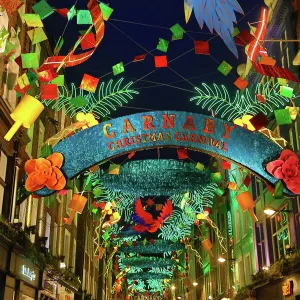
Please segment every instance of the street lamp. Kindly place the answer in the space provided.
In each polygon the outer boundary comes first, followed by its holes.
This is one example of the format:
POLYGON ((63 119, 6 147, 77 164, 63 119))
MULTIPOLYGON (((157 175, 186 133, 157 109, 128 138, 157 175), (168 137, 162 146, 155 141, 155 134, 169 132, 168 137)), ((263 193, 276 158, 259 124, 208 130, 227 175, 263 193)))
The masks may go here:
POLYGON ((274 207, 268 206, 266 208, 265 206, 264 212, 266 215, 271 216, 275 214, 277 212, 283 212, 290 213, 293 211, 291 210, 279 210, 272 208, 274 207))
POLYGON ((198 286, 198 282, 193 282, 193 286, 195 287, 198 286))
POLYGON ((220 263, 224 263, 226 261, 235 261, 235 259, 233 258, 227 259, 223 257, 219 257, 218 260, 220 263))

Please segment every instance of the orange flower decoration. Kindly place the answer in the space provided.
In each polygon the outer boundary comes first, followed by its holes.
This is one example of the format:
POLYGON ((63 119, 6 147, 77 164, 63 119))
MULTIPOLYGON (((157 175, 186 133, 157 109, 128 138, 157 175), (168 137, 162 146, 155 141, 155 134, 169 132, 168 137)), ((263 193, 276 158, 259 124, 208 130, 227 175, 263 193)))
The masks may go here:
POLYGON ((47 159, 43 158, 28 160, 25 164, 25 172, 27 173, 28 177, 25 183, 25 187, 29 192, 33 192, 41 189, 45 187, 51 190, 60 190, 64 188, 66 184, 66 180, 63 174, 60 169, 63 163, 63 155, 60 153, 52 153, 47 159))

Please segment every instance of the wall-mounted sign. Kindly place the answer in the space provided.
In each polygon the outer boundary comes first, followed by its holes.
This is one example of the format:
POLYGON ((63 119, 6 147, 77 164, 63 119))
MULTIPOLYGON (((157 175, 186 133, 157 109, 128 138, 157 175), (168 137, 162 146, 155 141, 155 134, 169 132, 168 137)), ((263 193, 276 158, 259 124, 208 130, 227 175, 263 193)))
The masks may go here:
POLYGON ((283 296, 291 296, 293 293, 293 282, 292 280, 290 281, 284 282, 282 286, 282 290, 283 296))
POLYGON ((48 291, 53 294, 56 294, 57 290, 57 283, 51 280, 45 280, 44 283, 44 289, 48 291))
MULTIPOLYGON (((62 153, 64 157, 64 163, 62 170, 67 178, 72 178, 92 166, 102 161, 121 155, 135 151, 152 148, 163 147, 186 148, 192 150, 204 152, 213 156, 217 156, 240 164, 265 180, 275 184, 277 179, 270 175, 265 169, 266 164, 272 160, 277 159, 282 151, 282 147, 260 132, 253 132, 227 121, 199 114, 174 111, 156 111, 125 116, 104 122, 73 135, 54 146, 52 151, 62 153)), ((48 195, 54 192, 44 188, 34 193, 43 196, 48 195)))
POLYGON ((33 281, 37 278, 36 277, 35 271, 31 270, 28 266, 27 268, 26 265, 22 265, 22 274, 27 277, 32 281, 33 281))

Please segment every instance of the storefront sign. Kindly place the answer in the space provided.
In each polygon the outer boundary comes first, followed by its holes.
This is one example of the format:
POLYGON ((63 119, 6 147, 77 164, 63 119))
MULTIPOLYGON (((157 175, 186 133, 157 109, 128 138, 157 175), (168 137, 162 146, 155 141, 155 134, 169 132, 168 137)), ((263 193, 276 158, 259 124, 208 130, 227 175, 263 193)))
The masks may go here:
POLYGON ((27 265, 22 265, 22 274, 27 277, 32 281, 34 281, 36 279, 36 275, 34 271, 33 271, 28 267, 25 266, 27 265))
MULTIPOLYGON (((93 127, 84 130, 64 140, 53 147, 53 151, 62 153, 64 157, 64 163, 62 170, 67 178, 72 178, 90 167, 113 157, 140 150, 159 147, 165 147, 184 148, 207 153, 213 156, 218 156, 242 165, 269 182, 275 184, 277 180, 265 170, 266 163, 278 158, 282 150, 280 146, 259 132, 253 132, 227 121, 200 114, 172 111, 154 111, 156 112, 141 113, 122 117, 101 123, 93 127)), ((35 193, 42 196, 52 194, 48 189, 42 189, 35 193)))
POLYGON ((291 280, 292 281, 288 281, 284 283, 283 282, 282 289, 283 296, 291 296, 293 293, 293 281, 291 280))

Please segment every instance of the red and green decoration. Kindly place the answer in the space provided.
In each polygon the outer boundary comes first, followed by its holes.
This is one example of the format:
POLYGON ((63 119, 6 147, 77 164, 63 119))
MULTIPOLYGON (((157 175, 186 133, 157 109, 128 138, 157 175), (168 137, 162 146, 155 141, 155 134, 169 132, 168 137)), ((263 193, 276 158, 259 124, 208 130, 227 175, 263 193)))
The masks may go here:
POLYGON ((283 182, 288 190, 295 194, 300 194, 300 168, 299 159, 297 155, 291 150, 286 149, 282 151, 282 152, 279 158, 275 160, 268 163, 266 167, 267 171, 275 177, 283 182))

